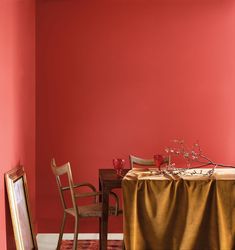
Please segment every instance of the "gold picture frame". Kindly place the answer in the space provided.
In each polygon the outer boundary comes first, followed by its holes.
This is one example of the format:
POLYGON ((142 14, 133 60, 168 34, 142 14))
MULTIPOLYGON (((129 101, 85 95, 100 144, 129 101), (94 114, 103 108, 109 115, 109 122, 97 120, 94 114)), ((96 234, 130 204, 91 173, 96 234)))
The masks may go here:
POLYGON ((22 165, 5 173, 5 178, 10 210, 16 246, 16 250, 23 250, 38 249, 32 223, 29 201, 27 182, 26 174, 22 165))

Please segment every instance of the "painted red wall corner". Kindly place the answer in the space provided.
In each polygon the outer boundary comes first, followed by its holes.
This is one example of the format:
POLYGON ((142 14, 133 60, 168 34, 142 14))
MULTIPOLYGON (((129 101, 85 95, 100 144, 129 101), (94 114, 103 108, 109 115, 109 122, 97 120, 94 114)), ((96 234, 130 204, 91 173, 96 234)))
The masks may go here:
POLYGON ((2 0, 0 3, 0 93, 0 235, 1 249, 15 249, 11 225, 11 221, 4 183, 4 173, 20 164, 24 165, 27 176, 29 188, 30 201, 34 219, 35 217, 35 197, 36 193, 35 186, 35 0, 10 0, 12 1, 2 0))

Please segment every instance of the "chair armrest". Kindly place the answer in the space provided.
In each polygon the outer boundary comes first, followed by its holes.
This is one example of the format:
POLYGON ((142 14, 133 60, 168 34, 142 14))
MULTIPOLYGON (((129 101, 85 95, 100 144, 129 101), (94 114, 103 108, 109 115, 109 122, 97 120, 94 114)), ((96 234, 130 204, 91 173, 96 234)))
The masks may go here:
POLYGON ((94 199, 94 202, 97 203, 98 203, 99 199, 98 196, 102 194, 98 192, 97 193, 96 187, 91 184, 87 182, 81 182, 83 183, 74 184, 74 188, 85 187, 87 187, 91 189, 93 191, 91 192, 77 193, 75 194, 75 198, 84 197, 92 197, 93 195, 94 199))
POLYGON ((118 216, 121 212, 122 214, 122 210, 119 209, 119 198, 117 194, 111 191, 110 194, 114 199, 115 201, 115 215, 118 216))
POLYGON ((87 182, 83 182, 83 183, 74 184, 74 188, 82 187, 86 186, 90 188, 92 191, 96 192, 96 190, 95 186, 94 186, 91 184, 87 182))
POLYGON ((101 195, 103 194, 100 192, 87 192, 85 193, 76 193, 75 196, 76 198, 83 197, 89 197, 101 195))
MULTIPOLYGON (((96 188, 91 184, 87 182, 83 182, 83 183, 74 184, 73 188, 83 187, 86 186, 90 188, 93 192, 96 192, 96 188)), ((64 186, 66 187, 62 187, 61 190, 64 191, 68 190, 71 188, 68 186, 64 186)))
MULTIPOLYGON (((84 183, 80 183, 74 184, 73 188, 85 187, 89 187, 92 191, 93 192, 88 192, 80 193, 76 192, 75 194, 75 198, 89 197, 93 197, 96 199, 94 200, 97 204, 99 201, 99 196, 102 195, 102 192, 97 192, 95 186, 87 182, 82 182, 84 183)), ((123 210, 119 209, 119 198, 117 194, 111 191, 110 194, 114 199, 115 201, 115 214, 116 216, 121 213, 123 212, 121 211, 123 210)), ((68 190, 71 188, 68 186, 64 186, 66 187, 62 187, 61 190, 64 191, 68 190)))
MULTIPOLYGON (((102 196, 102 192, 88 192, 84 193, 77 193, 75 194, 75 198, 88 197, 96 196, 95 197, 95 202, 97 203, 99 202, 98 199, 99 196, 102 196)), ((115 213, 114 215, 116 216, 122 213, 122 211, 123 210, 119 209, 119 198, 117 194, 111 191, 110 193, 110 197, 111 196, 114 198, 115 202, 115 213)))

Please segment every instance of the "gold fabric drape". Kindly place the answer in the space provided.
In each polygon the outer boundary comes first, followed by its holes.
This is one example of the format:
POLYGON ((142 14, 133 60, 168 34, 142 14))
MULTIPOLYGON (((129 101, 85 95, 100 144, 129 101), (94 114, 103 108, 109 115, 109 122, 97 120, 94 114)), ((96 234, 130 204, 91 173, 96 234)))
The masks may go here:
POLYGON ((231 176, 227 176, 210 178, 204 178, 171 180, 166 178, 158 179, 149 179, 128 178, 128 174, 122 182, 124 204, 124 241, 126 250, 231 250, 235 249, 235 175, 231 176))

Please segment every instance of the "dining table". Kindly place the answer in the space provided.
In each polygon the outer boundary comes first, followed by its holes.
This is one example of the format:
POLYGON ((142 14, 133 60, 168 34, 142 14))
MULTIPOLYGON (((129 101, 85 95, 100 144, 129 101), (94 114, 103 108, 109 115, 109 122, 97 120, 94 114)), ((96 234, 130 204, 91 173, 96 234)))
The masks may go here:
POLYGON ((102 201, 102 216, 100 219, 100 250, 107 250, 107 241, 108 229, 109 209, 109 195, 111 191, 111 190, 121 188, 122 180, 124 175, 126 175, 129 170, 130 169, 123 169, 121 175, 117 175, 116 171, 113 169, 104 168, 106 169, 99 169, 99 190, 102 194, 102 198, 101 203, 102 201))
POLYGON ((122 180, 124 232, 124 244, 126 250, 235 250, 235 168, 199 169, 190 169, 182 171, 162 172, 152 169, 134 168, 128 172, 122 180))

